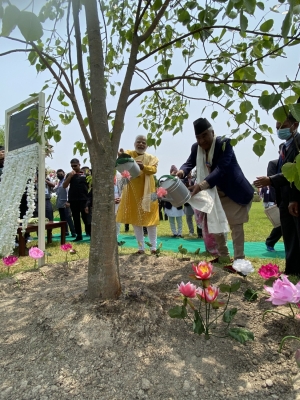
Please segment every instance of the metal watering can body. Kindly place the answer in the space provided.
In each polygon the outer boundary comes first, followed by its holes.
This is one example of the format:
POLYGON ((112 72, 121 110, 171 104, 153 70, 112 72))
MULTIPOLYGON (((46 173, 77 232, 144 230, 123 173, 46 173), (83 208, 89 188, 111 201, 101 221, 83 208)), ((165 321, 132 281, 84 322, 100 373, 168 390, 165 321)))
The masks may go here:
POLYGON ((178 177, 170 175, 163 175, 158 181, 160 186, 167 190, 167 196, 162 198, 164 199, 163 200, 170 202, 174 207, 178 207, 182 206, 190 200, 191 196, 190 192, 187 188, 178 177), (161 182, 162 178, 166 178, 167 179, 161 182))
POLYGON ((128 155, 128 157, 119 157, 116 161, 116 168, 120 173, 126 170, 130 173, 131 177, 132 180, 140 175, 140 168, 133 158, 128 155))

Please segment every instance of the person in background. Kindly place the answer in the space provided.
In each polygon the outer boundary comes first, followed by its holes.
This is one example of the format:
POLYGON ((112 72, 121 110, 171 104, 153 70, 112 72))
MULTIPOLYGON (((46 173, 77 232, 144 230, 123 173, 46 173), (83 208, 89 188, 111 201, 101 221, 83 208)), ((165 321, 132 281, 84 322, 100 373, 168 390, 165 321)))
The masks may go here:
POLYGON ((291 196, 296 196, 297 190, 294 188, 291 189, 291 184, 284 176, 282 172, 282 166, 288 162, 293 163, 296 157, 299 153, 300 143, 300 136, 298 132, 299 122, 294 118, 292 114, 289 114, 286 120, 282 123, 277 120, 276 125, 278 138, 286 141, 282 147, 278 161, 276 174, 269 176, 260 176, 254 181, 254 185, 258 188, 269 186, 274 187, 276 192, 276 199, 280 214, 280 219, 285 249, 286 259, 285 274, 290 275, 300 275, 299 261, 300 259, 300 231, 298 223, 299 219, 296 215, 296 208, 291 215, 292 207, 289 202, 293 203, 291 196))
MULTIPOLYGON (((266 243, 265 241, 267 251, 274 252, 275 250, 275 244, 279 241, 282 236, 282 231, 281 226, 277 226, 279 227, 274 227, 270 233, 270 234, 266 239, 266 243)), ((277 169, 278 159, 274 159, 276 160, 272 160, 268 163, 267 172, 267 176, 271 176, 276 174, 277 173, 277 169)), ((271 186, 269 186, 270 192, 277 206, 276 193, 275 188, 271 186)), ((285 143, 281 143, 279 146, 279 153, 278 151, 279 155, 284 144, 285 143)))
POLYGON ((73 218, 75 229, 76 235, 76 239, 73 241, 79 241, 83 240, 82 234, 81 221, 81 217, 84 223, 86 234, 88 234, 89 230, 87 218, 87 215, 85 211, 86 205, 88 198, 88 190, 89 188, 86 176, 80 169, 80 163, 78 159, 74 158, 70 161, 72 171, 67 174, 66 178, 63 183, 63 188, 67 189, 69 185, 68 198, 73 218))
POLYGON ((136 254, 145 254, 145 242, 144 238, 143 227, 147 227, 148 234, 151 245, 151 253, 156 255, 157 237, 157 225, 159 224, 158 201, 152 201, 150 196, 156 192, 155 185, 155 181, 153 175, 157 172, 158 158, 146 152, 147 146, 147 140, 145 136, 140 135, 136 137, 134 144, 134 150, 128 150, 124 152, 132 157, 136 162, 140 169, 140 175, 132 180, 123 188, 122 197, 117 213, 116 221, 120 223, 127 223, 132 224, 138 244, 138 250, 136 254))
POLYGON ((264 207, 265 209, 271 207, 269 206, 273 206, 275 203, 275 197, 273 197, 273 194, 269 186, 265 186, 267 187, 263 187, 260 192, 260 197, 262 198, 264 207))
POLYGON ((63 185, 65 178, 65 172, 61 169, 56 170, 56 174, 58 181, 57 185, 53 189, 57 196, 56 203, 57 208, 59 212, 61 222, 62 221, 67 221, 66 232, 66 236, 70 235, 69 230, 70 230, 72 237, 76 237, 76 234, 73 220, 71 215, 70 206, 68 202, 68 188, 64 188, 63 185))
MULTIPOLYGON (((114 190, 115 208, 115 213, 117 216, 117 213, 121 199, 122 189, 121 191, 120 173, 116 172, 116 174, 114 178, 114 190)), ((119 240, 118 242, 118 237, 120 233, 120 231, 121 223, 117 222, 116 223, 116 233, 118 245, 120 245, 119 240)))
MULTIPOLYGON (((54 216, 53 209, 51 201, 51 194, 55 185, 47 176, 47 171, 45 171, 45 216, 50 222, 54 220, 54 216)), ((35 201, 35 210, 33 215, 34 217, 38 217, 38 173, 36 174, 35 183, 36 196, 35 201)))
POLYGON ((1 176, 3 172, 4 165, 5 155, 5 150, 4 146, 0 146, 0 182, 1 180, 1 176))
MULTIPOLYGON (((183 238, 182 233, 182 218, 184 214, 183 208, 182 206, 178 207, 174 207, 170 202, 165 201, 165 212, 168 217, 171 230, 174 238, 183 238), (177 228, 176 226, 177 223, 177 228)), ((170 169, 170 175, 175 175, 179 171, 178 170, 175 165, 172 165, 170 169)))

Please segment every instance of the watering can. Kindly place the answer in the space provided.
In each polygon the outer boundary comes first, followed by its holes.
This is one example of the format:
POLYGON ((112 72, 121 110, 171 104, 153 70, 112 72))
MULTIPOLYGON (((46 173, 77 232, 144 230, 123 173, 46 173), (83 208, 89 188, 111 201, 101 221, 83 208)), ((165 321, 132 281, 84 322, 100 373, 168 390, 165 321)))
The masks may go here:
POLYGON ((167 190, 167 197, 163 197, 163 200, 165 200, 171 203, 174 207, 178 207, 182 206, 190 200, 191 196, 190 192, 180 179, 176 176, 170 175, 163 175, 158 181, 160 186, 167 190), (162 178, 166 178, 165 180, 161 182, 162 178))
POLYGON ((131 179, 138 177, 140 174, 140 167, 130 155, 123 153, 116 161, 116 168, 120 173, 126 170, 130 173, 131 177, 131 179))

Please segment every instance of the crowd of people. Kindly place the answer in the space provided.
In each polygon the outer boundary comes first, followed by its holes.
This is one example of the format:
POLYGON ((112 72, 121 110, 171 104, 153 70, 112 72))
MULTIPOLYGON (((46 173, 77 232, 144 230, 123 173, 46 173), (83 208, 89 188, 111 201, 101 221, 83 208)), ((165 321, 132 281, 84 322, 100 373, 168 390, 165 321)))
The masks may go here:
MULTIPOLYGON (((117 171, 114 181, 114 190, 117 240, 123 223, 126 232, 132 224, 138 247, 137 255, 145 253, 145 234, 151 243, 151 252, 155 255, 157 248, 157 226, 162 219, 168 219, 173 239, 183 237, 183 218, 185 214, 189 235, 204 239, 207 250, 216 258, 212 261, 230 265, 234 260, 245 258, 244 247, 244 224, 248 222, 254 191, 253 187, 243 174, 228 138, 216 136, 211 123, 205 118, 200 118, 194 121, 195 142, 191 148, 191 153, 179 169, 173 164, 170 169, 170 175, 175 176, 187 186, 191 193, 189 202, 176 207, 163 197, 159 198, 155 195, 157 187, 155 177, 159 160, 156 156, 147 153, 147 138, 141 135, 136 137, 133 150, 120 150, 117 157, 130 157, 138 164, 139 174, 133 179, 124 179, 117 171), (230 229, 233 243, 233 260, 227 246, 227 234, 230 229)), ((269 162, 266 176, 259 176, 253 183, 259 189, 265 209, 274 206, 278 207, 281 225, 274 228, 266 240, 267 251, 275 251, 274 246, 282 235, 284 243, 286 256, 286 274, 300 275, 300 271, 297 263, 300 258, 300 225, 299 212, 300 192, 294 184, 290 184, 282 173, 282 166, 288 162, 294 162, 300 148, 299 123, 290 113, 284 123, 276 122, 277 134, 280 139, 285 141, 279 146, 279 157, 269 162)), ((51 201, 51 194, 56 193, 56 204, 61 220, 67 222, 67 235, 74 237, 74 242, 83 240, 81 219, 85 228, 86 235, 91 236, 91 227, 93 203, 93 193, 90 177, 92 173, 90 168, 81 166, 78 158, 73 158, 70 163, 72 171, 66 174, 62 169, 57 169, 55 179, 45 178, 46 217, 52 222, 53 212, 51 201)), ((0 167, 2 172, 4 161, 4 148, 0 148, 0 167)), ((21 214, 26 211, 21 202, 21 214)), ((36 198, 36 211, 38 208, 38 198, 36 198)))

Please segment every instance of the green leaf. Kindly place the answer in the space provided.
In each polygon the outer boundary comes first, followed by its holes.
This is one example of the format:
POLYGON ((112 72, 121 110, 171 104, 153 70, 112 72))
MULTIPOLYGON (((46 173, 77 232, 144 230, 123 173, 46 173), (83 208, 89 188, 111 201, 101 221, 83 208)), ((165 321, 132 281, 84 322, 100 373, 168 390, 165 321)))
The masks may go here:
POLYGON ((186 308, 185 306, 176 306, 174 307, 168 311, 168 313, 171 318, 174 318, 183 319, 187 317, 187 313, 186 308))
POLYGON ((2 21, 2 31, 1 36, 9 36, 10 34, 15 28, 18 22, 20 11, 16 6, 12 5, 8 5, 5 9, 2 21))
POLYGON ((276 104, 280 101, 281 97, 281 95, 276 93, 274 93, 270 95, 263 95, 259 98, 258 102, 261 108, 268 111, 276 106, 276 104))
POLYGON ((264 32, 268 32, 272 29, 274 22, 274 20, 272 19, 270 19, 266 21, 260 26, 260 31, 264 32))
POLYGON ((272 287, 275 280, 279 279, 275 277, 272 277, 264 281, 264 285, 272 287))
POLYGON ((240 109, 241 113, 246 113, 252 110, 253 106, 251 102, 247 100, 248 101, 243 101, 240 105, 240 109))
POLYGON ((198 334, 201 335, 205 330, 203 323, 197 310, 195 310, 194 313, 193 331, 193 332, 198 334))
POLYGON ((214 119, 217 117, 218 113, 217 111, 213 111, 211 115, 211 118, 214 119))
POLYGON ((246 16, 244 15, 242 11, 241 10, 240 17, 240 25, 242 33, 243 31, 244 33, 248 26, 248 20, 246 16))
POLYGON ((249 331, 248 329, 242 328, 231 328, 227 331, 229 336, 230 336, 239 342, 243 344, 250 340, 254 340, 254 336, 253 332, 249 331))
POLYGON ((296 163, 292 163, 288 162, 282 166, 282 172, 285 178, 291 183, 295 181, 296 177, 298 174, 296 163))
POLYGON ((223 315, 223 321, 226 323, 230 323, 236 314, 237 312, 237 308, 233 308, 233 309, 228 310, 227 309, 223 315))
POLYGON ((282 106, 277 108, 276 108, 273 113, 273 116, 276 121, 281 122, 283 123, 287 118, 289 111, 289 107, 287 106, 282 106))
POLYGON ((241 284, 240 281, 237 281, 233 283, 232 282, 230 292, 232 293, 238 291, 238 288, 239 290, 241 284))
POLYGON ((289 11, 286 15, 284 20, 282 24, 281 31, 282 36, 285 38, 286 38, 290 30, 292 23, 292 13, 289 11))
MULTIPOLYGON (((285 97, 284 103, 287 105, 296 103, 299 97, 297 94, 296 95, 292 95, 287 97, 286 99, 285 97)), ((296 104, 299 105, 300 107, 300 104, 296 104)))
POLYGON ((153 10, 156 11, 160 9, 162 5, 162 0, 155 0, 155 1, 152 7, 153 10))
POLYGON ((238 113, 237 115, 236 113, 235 120, 238 124, 239 125, 243 123, 247 120, 247 114, 242 113, 238 113))
POLYGON ((260 2, 256 2, 258 3, 256 4, 259 9, 264 10, 264 3, 260 2))
POLYGON ((300 121, 300 105, 299 103, 297 104, 290 104, 290 111, 294 118, 298 121, 300 121))
POLYGON ((258 157, 262 156, 265 150, 266 142, 266 141, 261 139, 254 142, 253 147, 253 151, 258 157))
POLYGON ((245 7, 247 12, 252 15, 252 13, 253 15, 255 10, 256 4, 256 0, 244 0, 243 3, 245 7))
POLYGON ((247 301, 251 302, 257 300, 258 296, 255 290, 250 288, 248 289, 244 292, 244 297, 247 301))
POLYGON ((190 15, 188 11, 183 8, 178 11, 178 21, 183 23, 184 24, 188 23, 190 20, 190 15))
POLYGON ((17 22, 18 27, 20 30, 26 41, 36 41, 40 39, 43 35, 43 29, 38 17, 34 14, 35 13, 25 11, 21 11, 19 14, 18 23, 17 22))
POLYGON ((227 293, 231 292, 231 286, 229 285, 224 284, 220 284, 219 287, 219 288, 222 293, 229 292, 227 293))

